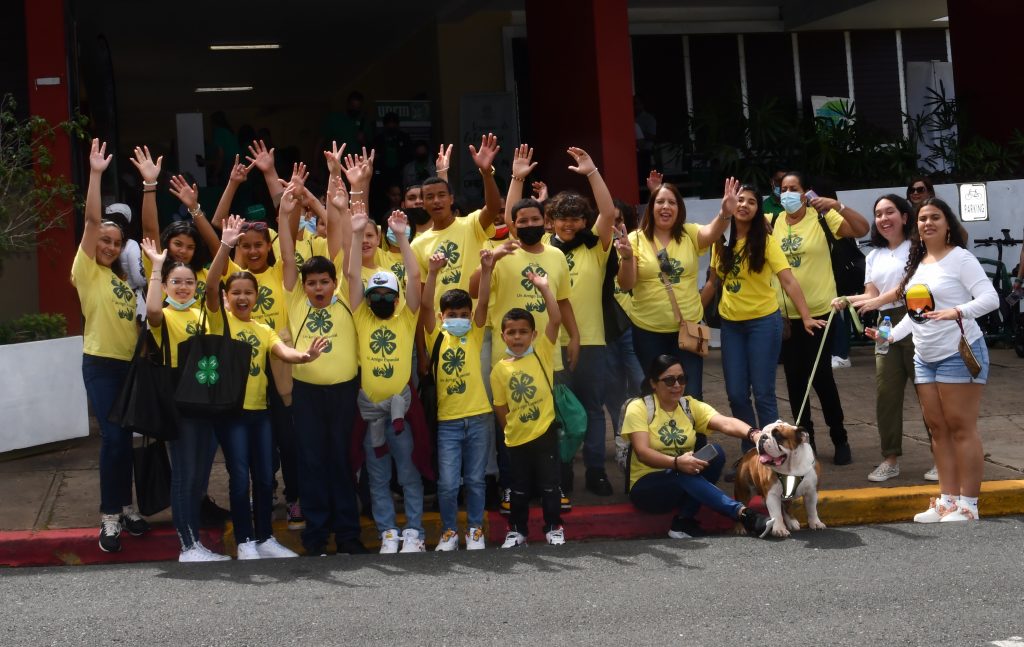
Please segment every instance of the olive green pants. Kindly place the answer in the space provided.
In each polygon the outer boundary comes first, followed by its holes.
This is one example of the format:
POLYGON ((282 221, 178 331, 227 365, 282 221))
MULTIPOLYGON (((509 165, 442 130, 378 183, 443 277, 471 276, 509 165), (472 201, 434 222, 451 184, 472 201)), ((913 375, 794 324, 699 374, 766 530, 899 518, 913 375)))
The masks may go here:
MULTIPOLYGON (((914 379, 914 345, 912 336, 908 336, 903 339, 890 345, 888 354, 875 356, 876 368, 876 414, 882 457, 902 456, 903 414, 904 393, 907 381, 914 379)), ((894 327, 906 313, 905 306, 883 311, 880 315, 889 315, 894 327)))

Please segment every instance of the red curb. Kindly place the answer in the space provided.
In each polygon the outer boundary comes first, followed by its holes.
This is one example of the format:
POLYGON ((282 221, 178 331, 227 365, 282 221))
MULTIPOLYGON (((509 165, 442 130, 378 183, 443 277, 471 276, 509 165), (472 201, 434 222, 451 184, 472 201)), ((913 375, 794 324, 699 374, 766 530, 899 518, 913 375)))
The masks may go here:
MULTIPOLYGON (((11 567, 127 563, 176 560, 180 552, 180 545, 175 529, 170 526, 156 526, 143 537, 134 537, 126 532, 121 534, 122 550, 117 553, 105 553, 98 547, 98 528, 82 528, 34 531, 0 531, 0 566, 11 567)), ((223 551, 222 529, 205 529, 200 532, 203 545, 217 552, 223 551)))

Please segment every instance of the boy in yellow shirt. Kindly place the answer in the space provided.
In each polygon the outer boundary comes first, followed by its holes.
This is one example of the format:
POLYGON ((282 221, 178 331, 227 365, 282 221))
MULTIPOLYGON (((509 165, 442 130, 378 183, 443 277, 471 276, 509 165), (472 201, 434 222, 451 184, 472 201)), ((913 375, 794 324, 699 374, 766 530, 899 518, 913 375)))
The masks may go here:
POLYGON ((548 284, 548 278, 528 271, 526 278, 543 296, 548 316, 543 336, 538 337, 533 314, 522 308, 511 308, 501 319, 501 333, 507 356, 493 367, 490 377, 495 412, 504 432, 510 465, 511 486, 509 528, 502 548, 513 548, 527 543, 530 492, 534 486, 541 490, 545 536, 548 544, 561 545, 566 542, 560 514, 561 508, 559 485, 561 468, 558 459, 558 427, 556 423, 552 387, 554 358, 561 320, 557 301, 548 284))

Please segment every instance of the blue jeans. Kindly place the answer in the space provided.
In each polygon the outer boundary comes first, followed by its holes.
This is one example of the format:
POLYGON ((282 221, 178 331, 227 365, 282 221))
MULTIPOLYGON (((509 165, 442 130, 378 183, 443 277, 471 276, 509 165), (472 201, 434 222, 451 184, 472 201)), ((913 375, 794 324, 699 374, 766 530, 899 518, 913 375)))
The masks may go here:
POLYGON ((649 331, 634 325, 632 329, 634 348, 641 367, 644 372, 648 371, 653 361, 659 356, 665 354, 677 357, 681 363, 687 378, 687 384, 684 390, 684 395, 688 395, 703 401, 702 390, 702 380, 703 360, 701 356, 681 350, 678 345, 678 332, 661 333, 649 331))
MULTIPOLYGON (((423 502, 423 489, 422 478, 412 460, 413 446, 412 430, 407 420, 403 432, 396 435, 393 424, 386 424, 385 428, 387 453, 378 457, 372 445, 372 437, 368 432, 364 439, 365 460, 370 489, 372 512, 378 533, 397 528, 394 505, 390 488, 393 458, 397 470, 398 480, 403 489, 406 520, 405 529, 418 530, 421 540, 426 536, 422 524, 423 502)), ((360 391, 360 399, 364 395, 360 391)))
POLYGON ((616 341, 606 346, 607 378, 605 382, 603 401, 612 419, 613 428, 616 435, 620 434, 620 415, 622 407, 626 400, 639 394, 644 378, 644 372, 634 350, 632 329, 627 329, 616 341))
POLYGON ((310 554, 320 554, 332 531, 337 543, 359 539, 360 529, 356 491, 349 452, 358 390, 358 378, 347 382, 331 385, 316 385, 294 380, 292 413, 294 417, 299 470, 299 489, 306 526, 302 533, 303 544, 310 554))
POLYGON ((833 326, 836 330, 836 334, 831 343, 831 355, 845 359, 849 358, 851 330, 851 321, 848 312, 844 311, 837 311, 833 322, 833 326))
POLYGON ((202 488, 204 482, 208 481, 208 467, 206 461, 211 438, 214 434, 214 426, 212 420, 194 418, 180 417, 178 429, 179 434, 177 439, 169 442, 170 458, 172 466, 171 481, 171 497, 172 519, 183 550, 187 550, 199 541, 200 517, 200 503, 204 492, 202 488))
POLYGON ((585 409, 588 421, 583 447, 583 457, 585 468, 604 471, 606 449, 605 444, 606 423, 602 399, 605 387, 606 373, 606 347, 590 345, 580 347, 577 365, 574 371, 568 370, 568 360, 563 350, 563 357, 568 385, 585 409))
POLYGON ((457 500, 461 476, 465 491, 465 503, 468 528, 482 528, 485 499, 485 474, 489 441, 488 435, 493 436, 493 414, 486 413, 455 420, 439 421, 437 433, 439 478, 438 483, 438 498, 443 530, 457 531, 457 500))
MULTIPOLYGON (((778 358, 781 346, 783 322, 780 312, 776 312, 770 315, 743 321, 732 321, 723 318, 721 326, 721 349, 725 384, 732 415, 751 426, 760 428, 779 419, 776 395, 776 375, 778 358), (754 406, 750 406, 752 393, 754 406)), ((743 450, 754 446, 744 439, 743 450)))
POLYGON ((110 412, 121 391, 131 362, 84 354, 82 366, 84 385, 101 433, 100 463, 100 513, 105 514, 121 514, 123 506, 132 505, 132 434, 108 420, 110 412))
POLYGON ((669 470, 660 470, 641 477, 630 489, 630 499, 634 506, 644 512, 659 514, 677 510, 677 519, 692 519, 702 505, 710 508, 732 519, 737 519, 743 505, 728 496, 715 486, 725 464, 725 455, 720 445, 714 444, 719 453, 700 474, 686 474, 669 470))
POLYGON ((217 426, 216 433, 224 454, 226 466, 229 476, 229 493, 231 514, 236 544, 252 540, 262 541, 271 536, 272 498, 273 494, 272 439, 270 415, 267 410, 244 410, 239 414, 225 419, 217 426), (252 483, 252 507, 249 500, 250 478, 252 483))

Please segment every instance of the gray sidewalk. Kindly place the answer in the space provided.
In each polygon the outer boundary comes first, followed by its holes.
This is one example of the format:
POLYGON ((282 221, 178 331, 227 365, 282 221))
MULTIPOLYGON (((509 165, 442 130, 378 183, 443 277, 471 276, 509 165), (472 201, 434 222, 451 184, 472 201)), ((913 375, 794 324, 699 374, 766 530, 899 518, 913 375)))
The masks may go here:
MULTIPOLYGON (((98 473, 99 438, 95 436, 56 444, 37 454, 16 453, 0 454, 0 530, 38 530, 93 527, 98 523, 99 478, 98 473)), ((835 371, 844 406, 854 461, 852 465, 837 467, 831 464, 832 448, 815 397, 812 401, 823 470, 821 488, 826 490, 926 485, 921 475, 932 466, 925 429, 912 385, 908 385, 904 410, 904 442, 900 476, 880 484, 871 483, 865 478, 880 459, 874 411, 875 396, 874 359, 870 348, 860 347, 852 350, 853 368, 835 371)), ((979 423, 986 454, 985 480, 1024 479, 1024 389, 1024 362, 1012 350, 992 349, 990 379, 983 398, 979 423)), ((596 497, 583 490, 583 467, 577 459, 574 503, 578 505, 626 502, 621 473, 613 461, 614 449, 610 439, 608 473, 617 493, 611 497, 596 497)), ((718 351, 713 351, 705 366, 705 399, 723 414, 729 414, 718 351)), ((210 495, 227 507, 227 477, 220 455, 211 476, 210 495)), ((780 409, 784 418, 790 418, 784 380, 780 366, 777 385, 780 409)), ((739 455, 739 442, 729 438, 720 438, 730 459, 739 455)), ((170 522, 169 510, 150 519, 157 522, 170 522)), ((277 515, 283 517, 283 510, 279 507, 277 515)))

